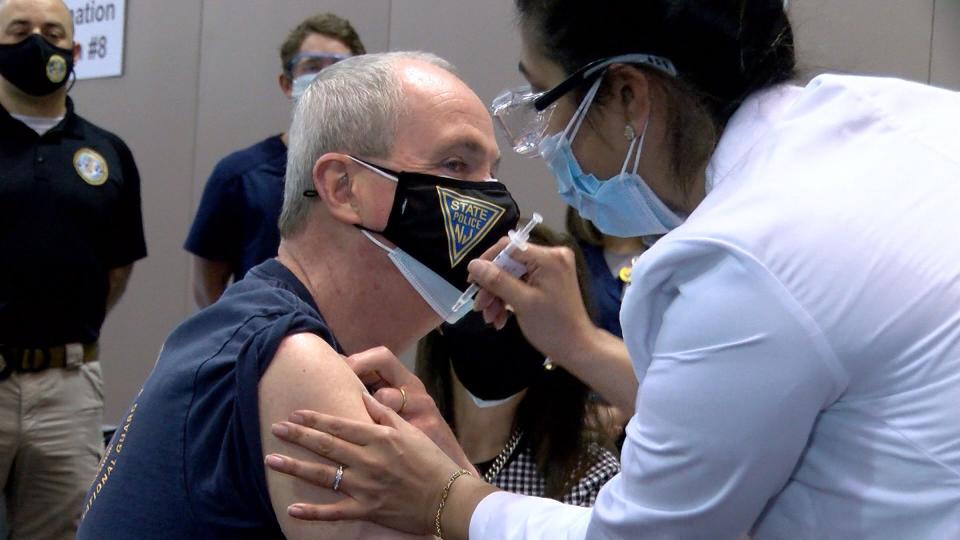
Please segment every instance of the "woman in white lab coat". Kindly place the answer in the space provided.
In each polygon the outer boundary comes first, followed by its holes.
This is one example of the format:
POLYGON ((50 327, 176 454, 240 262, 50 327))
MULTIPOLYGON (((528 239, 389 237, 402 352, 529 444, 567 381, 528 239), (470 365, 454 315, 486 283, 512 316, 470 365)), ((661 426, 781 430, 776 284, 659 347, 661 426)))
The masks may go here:
MULTIPOLYGON (((463 472, 424 436, 374 400, 366 400, 377 427, 311 414, 291 437, 344 467, 337 485, 348 496, 332 506, 294 505, 290 513, 308 519, 365 518, 412 532, 443 534, 447 538, 735 538, 747 532, 758 538, 960 538, 960 226, 960 98, 956 93, 892 79, 823 75, 802 86, 791 81, 794 65, 792 32, 780 0, 644 1, 516 0, 523 40, 520 70, 533 88, 504 95, 493 110, 517 151, 540 154, 554 175, 562 198, 607 234, 626 236, 665 235, 635 262, 622 310, 623 343, 590 324, 579 298, 571 254, 565 249, 534 247, 515 256, 529 271, 520 281, 484 261, 471 262, 471 277, 484 288, 476 301, 488 320, 502 326, 511 304, 527 338, 557 363, 587 381, 614 404, 636 411, 626 430, 621 473, 603 488, 592 510, 500 492, 463 472)), ((331 487, 336 468, 287 459, 279 469, 331 487)))

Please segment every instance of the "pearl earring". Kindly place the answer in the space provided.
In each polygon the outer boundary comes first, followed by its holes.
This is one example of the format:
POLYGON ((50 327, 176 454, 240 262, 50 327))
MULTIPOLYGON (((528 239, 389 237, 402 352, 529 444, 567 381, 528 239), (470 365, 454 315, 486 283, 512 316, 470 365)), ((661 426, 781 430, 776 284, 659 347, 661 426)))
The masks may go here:
POLYGON ((632 141, 636 138, 636 134, 634 129, 631 125, 627 124, 624 131, 624 136, 628 141, 632 141))

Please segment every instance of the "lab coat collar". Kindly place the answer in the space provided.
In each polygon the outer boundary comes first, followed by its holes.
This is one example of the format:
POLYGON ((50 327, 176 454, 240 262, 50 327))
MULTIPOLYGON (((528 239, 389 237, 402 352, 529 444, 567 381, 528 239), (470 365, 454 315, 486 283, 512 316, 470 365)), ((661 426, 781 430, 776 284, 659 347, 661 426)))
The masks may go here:
POLYGON ((755 93, 748 97, 729 120, 722 134, 706 171, 705 186, 707 194, 739 167, 750 150, 763 139, 766 134, 784 114, 799 96, 804 88, 790 84, 781 84, 755 93))

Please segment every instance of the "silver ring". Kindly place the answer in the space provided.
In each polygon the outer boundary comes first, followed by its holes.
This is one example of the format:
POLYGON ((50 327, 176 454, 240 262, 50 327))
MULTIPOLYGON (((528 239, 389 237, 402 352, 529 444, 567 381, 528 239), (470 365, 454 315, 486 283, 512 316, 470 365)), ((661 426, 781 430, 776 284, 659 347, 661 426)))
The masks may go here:
POLYGON ((340 465, 337 470, 336 473, 332 488, 333 491, 338 491, 343 477, 344 466, 340 465))

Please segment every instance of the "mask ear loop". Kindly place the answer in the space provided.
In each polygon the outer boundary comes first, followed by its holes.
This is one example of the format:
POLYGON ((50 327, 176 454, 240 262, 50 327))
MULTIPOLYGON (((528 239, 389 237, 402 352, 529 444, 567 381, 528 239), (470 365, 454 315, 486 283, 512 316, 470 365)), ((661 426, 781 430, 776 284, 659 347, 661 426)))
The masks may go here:
POLYGON ((73 67, 71 67, 71 71, 70 72, 69 77, 72 77, 67 87, 66 92, 66 94, 70 92, 77 81, 77 76, 75 71, 73 67))
POLYGON ((392 253, 393 249, 388 247, 383 243, 375 238, 371 233, 364 229, 360 229, 360 232, 366 236, 369 240, 382 249, 388 253, 392 253))
POLYGON ((649 122, 649 120, 645 125, 639 137, 635 137, 631 142, 619 175, 622 177, 626 171, 631 156, 636 148, 636 152, 634 158, 634 162, 632 170, 632 175, 637 175, 640 158, 644 144, 645 136, 649 122))
POLYGON ((589 107, 592 103, 598 91, 600 85, 602 81, 602 76, 592 86, 576 110, 564 131, 563 137, 568 139, 571 143, 578 132, 587 114, 589 107))
POLYGON ((347 155, 348 158, 370 170, 375 173, 396 183, 399 183, 399 179, 396 177, 378 169, 364 162, 353 157, 354 156, 347 155))

